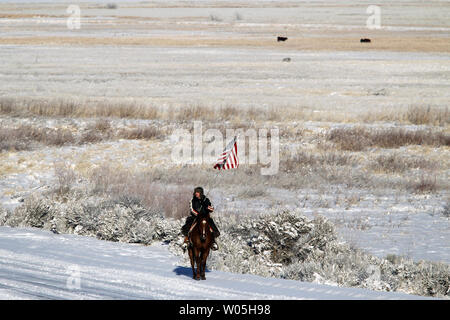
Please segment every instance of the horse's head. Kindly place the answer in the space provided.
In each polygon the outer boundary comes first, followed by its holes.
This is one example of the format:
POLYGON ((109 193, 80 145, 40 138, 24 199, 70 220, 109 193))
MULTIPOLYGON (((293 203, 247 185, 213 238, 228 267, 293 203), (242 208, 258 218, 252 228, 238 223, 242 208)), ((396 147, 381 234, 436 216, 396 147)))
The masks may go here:
POLYGON ((205 242, 207 238, 208 232, 210 232, 210 227, 208 222, 209 218, 209 214, 205 214, 200 217, 199 218, 200 237, 200 238, 202 242, 205 242))
POLYGON ((201 240, 203 243, 206 239, 207 222, 206 219, 203 219, 200 224, 201 230, 201 240))

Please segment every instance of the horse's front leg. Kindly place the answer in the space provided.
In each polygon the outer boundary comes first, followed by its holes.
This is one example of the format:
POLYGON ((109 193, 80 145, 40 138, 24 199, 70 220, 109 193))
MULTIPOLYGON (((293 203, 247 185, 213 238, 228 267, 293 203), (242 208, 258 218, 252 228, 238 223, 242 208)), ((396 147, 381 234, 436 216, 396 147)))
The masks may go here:
POLYGON ((206 262, 209 255, 210 249, 208 248, 203 252, 202 256, 201 267, 201 278, 202 280, 206 280, 205 274, 206 270, 206 262))
POLYGON ((200 252, 195 247, 191 249, 192 251, 191 261, 192 271, 192 278, 195 280, 200 280, 200 263, 199 258, 200 252))
POLYGON ((193 279, 196 279, 196 275, 195 264, 193 248, 191 246, 188 250, 190 260, 193 274, 193 279))
POLYGON ((196 263, 197 267, 196 274, 194 279, 199 280, 200 280, 201 270, 201 251, 196 249, 194 249, 194 256, 196 263))

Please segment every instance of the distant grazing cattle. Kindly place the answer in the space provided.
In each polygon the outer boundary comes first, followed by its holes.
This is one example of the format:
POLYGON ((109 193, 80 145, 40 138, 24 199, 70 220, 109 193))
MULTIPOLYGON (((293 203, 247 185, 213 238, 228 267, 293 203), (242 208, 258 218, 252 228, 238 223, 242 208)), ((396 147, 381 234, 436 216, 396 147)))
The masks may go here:
POLYGON ((283 58, 282 61, 285 62, 290 62, 291 60, 291 58, 289 57, 285 57, 287 58, 283 58))
POLYGON ((360 41, 362 43, 369 43, 372 41, 370 39, 366 38, 361 38, 360 41))
POLYGON ((285 41, 289 38, 285 37, 278 36, 277 38, 277 42, 284 41, 285 41))

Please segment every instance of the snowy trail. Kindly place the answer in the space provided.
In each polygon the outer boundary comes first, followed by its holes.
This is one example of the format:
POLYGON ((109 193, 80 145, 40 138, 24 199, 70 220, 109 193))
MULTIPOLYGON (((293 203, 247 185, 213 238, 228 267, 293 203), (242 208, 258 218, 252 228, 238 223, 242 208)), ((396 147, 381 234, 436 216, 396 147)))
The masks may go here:
POLYGON ((241 299, 416 299, 423 298, 404 294, 380 292, 350 288, 343 288, 289 280, 266 278, 250 275, 235 274, 217 271, 208 272, 206 281, 197 282, 191 279, 191 270, 181 265, 179 258, 169 252, 167 246, 159 244, 148 246, 103 241, 92 238, 74 235, 56 235, 50 232, 37 229, 0 227, 0 299, 222 299, 226 300, 241 299))

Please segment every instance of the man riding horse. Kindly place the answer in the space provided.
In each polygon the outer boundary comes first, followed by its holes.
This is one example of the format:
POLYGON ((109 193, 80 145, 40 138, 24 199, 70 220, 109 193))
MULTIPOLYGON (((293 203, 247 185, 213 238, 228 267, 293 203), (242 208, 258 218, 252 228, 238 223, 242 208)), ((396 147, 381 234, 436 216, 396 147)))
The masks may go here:
MULTIPOLYGON (((185 236, 183 246, 184 250, 188 246, 189 242, 189 232, 198 215, 202 213, 206 214, 208 213, 212 213, 214 210, 209 199, 204 195, 203 187, 196 187, 194 191, 193 197, 190 202, 190 215, 186 219, 185 225, 182 228, 182 234, 185 236)), ((209 218, 208 223, 213 230, 213 243, 211 249, 213 250, 217 250, 218 246, 214 239, 220 235, 220 233, 212 218, 209 218)))

